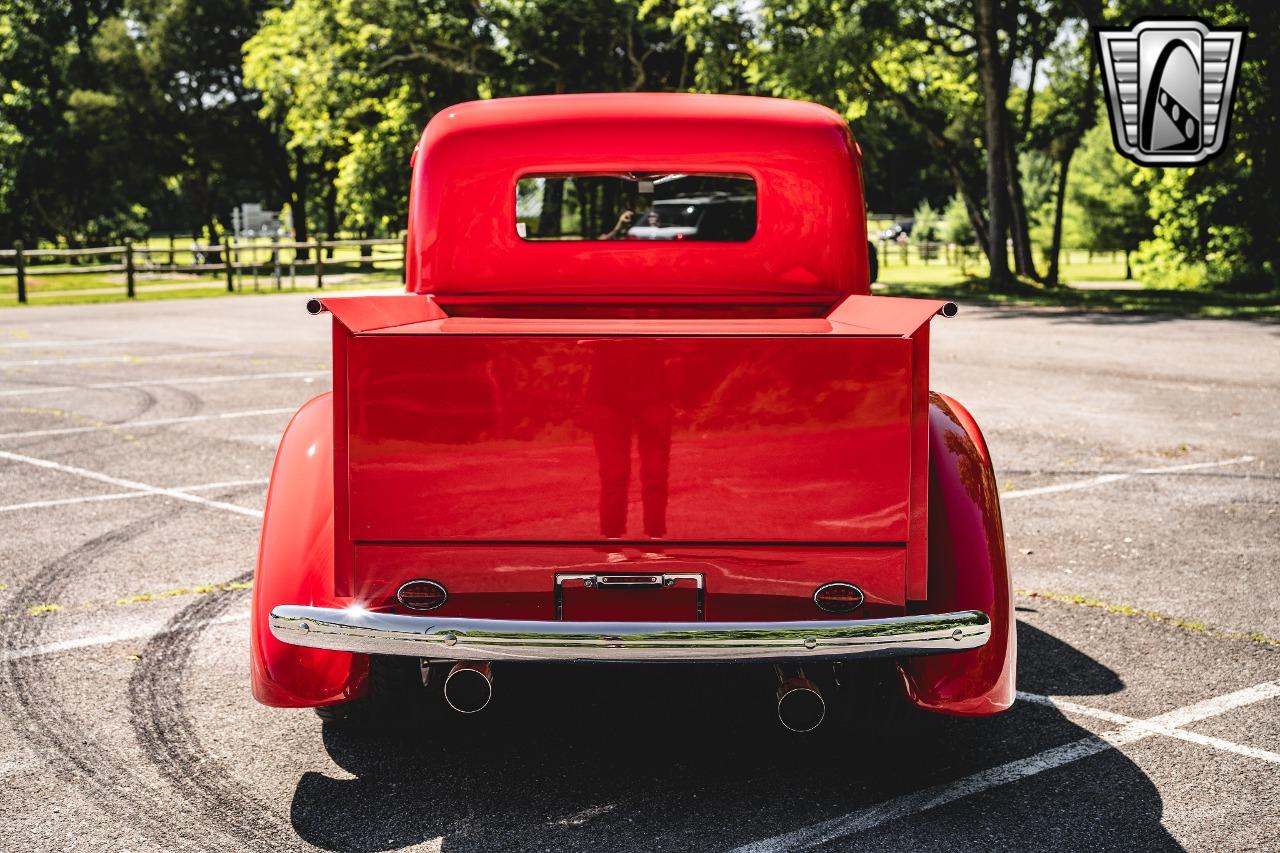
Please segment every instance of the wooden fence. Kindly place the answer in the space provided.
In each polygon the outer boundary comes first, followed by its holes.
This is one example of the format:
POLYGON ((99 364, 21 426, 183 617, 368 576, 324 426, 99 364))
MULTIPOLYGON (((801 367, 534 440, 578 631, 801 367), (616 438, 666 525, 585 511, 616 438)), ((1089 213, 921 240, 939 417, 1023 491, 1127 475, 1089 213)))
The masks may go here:
MULTIPOLYGON (((0 267, 0 278, 16 277, 18 303, 28 302, 27 277, 123 273, 125 294, 134 299, 139 276, 171 274, 221 274, 228 293, 244 289, 248 278, 254 291, 260 289, 260 279, 281 290, 286 276, 294 285, 299 269, 315 278, 315 287, 324 288, 325 268, 358 264, 368 270, 376 263, 397 262, 403 276, 404 238, 357 239, 317 240, 303 242, 269 241, 240 242, 227 240, 217 244, 178 246, 171 240, 168 247, 141 246, 128 241, 120 246, 74 249, 25 249, 19 241, 12 249, 0 250, 0 263, 8 262, 12 266, 0 267), (361 256, 338 259, 332 256, 335 248, 360 247, 361 256), (176 262, 181 254, 191 257, 189 263, 176 262)), ((943 243, 875 239, 880 269, 914 264, 967 267, 983 260, 977 247, 943 243)), ((1114 263, 1117 252, 1088 252, 1089 261, 1109 257, 1114 263)), ((1064 264, 1070 257, 1064 250, 1064 264)))
MULTIPOLYGON (((921 265, 954 266, 962 268, 984 262, 986 257, 976 245, 963 245, 941 242, 919 242, 911 240, 902 241, 873 238, 871 242, 875 247, 880 267, 921 265)), ((1097 251, 1063 247, 1060 251, 1060 261, 1063 265, 1079 262, 1082 255, 1089 264, 1098 261, 1117 263, 1124 259, 1121 250, 1097 251)), ((1042 264, 1046 262, 1043 258, 1036 258, 1042 264)))
POLYGON ((125 292, 130 299, 136 296, 137 280, 140 275, 222 273, 227 293, 244 289, 246 276, 252 276, 252 288, 258 290, 260 277, 271 282, 276 289, 282 289, 285 276, 295 280, 299 267, 314 276, 316 287, 324 288, 325 266, 358 264, 371 269, 374 263, 398 262, 403 276, 404 238, 343 239, 325 240, 317 239, 305 242, 277 241, 266 242, 225 240, 217 244, 202 245, 155 247, 126 242, 119 246, 73 249, 25 249, 19 240, 11 249, 0 249, 0 263, 7 262, 12 266, 0 267, 0 277, 16 277, 18 303, 28 302, 27 277, 82 275, 123 273, 125 292), (332 257, 334 248, 357 247, 363 251, 359 257, 339 259, 332 257), (177 263, 177 257, 184 254, 191 257, 191 263, 177 263), (378 251, 378 247, 396 247, 392 252, 378 251))

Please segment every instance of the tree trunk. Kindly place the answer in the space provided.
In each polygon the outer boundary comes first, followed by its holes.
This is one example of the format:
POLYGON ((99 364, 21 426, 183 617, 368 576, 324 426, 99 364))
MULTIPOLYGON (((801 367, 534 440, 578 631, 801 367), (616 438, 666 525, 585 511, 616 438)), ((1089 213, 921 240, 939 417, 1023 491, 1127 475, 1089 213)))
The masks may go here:
POLYGON ((1127 247, 1124 251, 1125 269, 1125 280, 1128 281, 1133 278, 1130 260, 1130 251, 1127 247))
MULTIPOLYGON (((325 199, 325 214, 327 239, 331 241, 336 238, 339 227, 337 212, 337 195, 336 176, 328 176, 325 199)), ((326 251, 327 258, 332 260, 336 249, 331 246, 326 251)))
POLYGON ((1008 263, 1006 240, 1009 224, 1009 212, 1007 136, 1004 131, 1004 117, 1007 113, 1006 84, 1002 83, 1004 65, 1000 56, 996 17, 997 0, 975 0, 976 35, 978 50, 978 67, 984 103, 984 117, 986 148, 986 181, 988 212, 987 223, 987 254, 989 262, 991 287, 1000 290, 1011 289, 1014 282, 1008 263))
POLYGON ((1003 109, 1002 123, 1005 139, 1006 177, 1010 208, 1010 227, 1016 271, 1018 275, 1033 278, 1037 278, 1029 232, 1029 223, 1020 178, 1020 171, 1017 160, 1017 149, 1015 144, 1008 109, 1003 109))
POLYGON ((561 231, 565 178, 546 178, 544 185, 541 210, 539 214, 536 235, 543 238, 550 236, 561 237, 561 231))
MULTIPOLYGON (((359 248, 359 255, 361 259, 360 269, 366 271, 373 271, 373 266, 372 260, 373 252, 373 246, 366 244, 362 244, 359 248)), ((360 233, 361 239, 368 239, 372 237, 372 232, 368 229, 361 229, 360 233)))
POLYGON ((866 70, 868 83, 876 90, 891 98, 899 105, 903 112, 924 134, 930 146, 942 159, 963 201, 978 244, 984 254, 988 254, 988 221, 984 213, 981 201, 981 183, 974 169, 967 168, 958 149, 947 137, 937 122, 931 121, 928 112, 907 94, 888 85, 871 67, 866 70))
POLYGON ((970 223, 974 230, 975 237, 979 247, 984 255, 989 255, 989 245, 988 222, 983 210, 980 197, 966 183, 957 171, 953 169, 953 176, 956 182, 957 189, 965 206, 970 223))
MULTIPOLYGON (((1060 170, 1058 178, 1052 238, 1050 250, 1050 267, 1045 281, 1048 286, 1055 287, 1059 284, 1059 260, 1066 189, 1071 161, 1085 134, 1093 125, 1095 114, 1095 83, 1096 63, 1091 61, 1086 64, 1088 69, 1085 86, 1085 97, 1081 99, 1080 108, 1075 126, 1063 143, 1063 147, 1059 153, 1060 170)), ((1093 11, 1101 12, 1100 8, 1093 11)))
POLYGON ((1070 165, 1075 149, 1073 144, 1059 160, 1059 173, 1057 183, 1053 224, 1051 242, 1049 250, 1049 261, 1048 270, 1044 280, 1047 287, 1057 287, 1059 283, 1059 272, 1060 268, 1059 259, 1061 244, 1066 189, 1070 165))
MULTIPOLYGON (((295 172, 292 184, 291 210, 296 243, 307 243, 309 239, 309 232, 307 215, 308 185, 308 169, 302 156, 298 155, 295 161, 295 172)), ((310 249, 306 248, 296 249, 295 262, 309 262, 310 249)))

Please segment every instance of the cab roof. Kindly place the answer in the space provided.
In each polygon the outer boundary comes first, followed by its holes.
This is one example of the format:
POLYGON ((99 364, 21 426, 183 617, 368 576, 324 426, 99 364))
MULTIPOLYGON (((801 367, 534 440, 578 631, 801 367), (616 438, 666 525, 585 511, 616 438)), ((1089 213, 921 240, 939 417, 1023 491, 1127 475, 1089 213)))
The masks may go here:
POLYGON ((544 96, 468 102, 438 112, 428 125, 414 154, 406 264, 408 290, 420 293, 530 295, 799 295, 827 297, 868 292, 860 154, 844 121, 833 111, 816 104, 771 98, 673 93, 629 93, 544 96), (748 174, 757 185, 757 229, 750 241, 733 243, 695 242, 661 245, 645 241, 530 242, 516 232, 515 185, 522 175, 637 171, 748 174))

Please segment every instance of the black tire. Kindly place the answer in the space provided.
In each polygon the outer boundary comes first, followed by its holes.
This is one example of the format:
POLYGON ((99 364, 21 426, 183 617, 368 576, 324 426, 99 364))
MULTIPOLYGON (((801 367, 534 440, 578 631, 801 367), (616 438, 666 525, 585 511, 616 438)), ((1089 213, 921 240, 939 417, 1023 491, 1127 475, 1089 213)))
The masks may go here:
POLYGON ((370 659, 367 694, 347 702, 314 708, 315 713, 324 723, 345 727, 362 727, 375 722, 382 722, 388 718, 422 711, 429 694, 437 691, 423 688, 419 660, 411 657, 374 655, 370 659))
POLYGON ((325 725, 344 726, 360 724, 367 720, 368 702, 361 698, 347 702, 314 708, 315 714, 325 725))

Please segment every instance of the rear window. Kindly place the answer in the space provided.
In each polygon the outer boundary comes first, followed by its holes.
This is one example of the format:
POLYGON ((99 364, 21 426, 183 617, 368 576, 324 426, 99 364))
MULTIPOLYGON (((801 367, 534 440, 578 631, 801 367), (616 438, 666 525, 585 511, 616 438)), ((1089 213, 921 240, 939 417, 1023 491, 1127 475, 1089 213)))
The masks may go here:
POLYGON ((515 199, 517 234, 527 241, 561 241, 606 240, 663 242, 743 242, 751 239, 756 229, 756 182, 748 175, 740 174, 633 172, 601 174, 536 174, 523 176, 517 181, 515 199))

